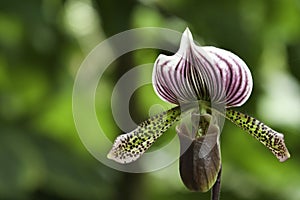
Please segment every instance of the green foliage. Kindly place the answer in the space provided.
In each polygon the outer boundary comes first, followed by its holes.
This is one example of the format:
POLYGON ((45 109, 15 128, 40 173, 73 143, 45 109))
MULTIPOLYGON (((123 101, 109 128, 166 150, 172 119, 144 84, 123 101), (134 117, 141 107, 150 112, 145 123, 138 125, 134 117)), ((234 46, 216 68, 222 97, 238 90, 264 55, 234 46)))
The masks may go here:
MULTIPOLYGON (((182 32, 186 26, 190 27, 197 41, 204 45, 212 45, 230 50, 245 60, 253 74, 254 82, 254 90, 250 99, 241 109, 245 113, 254 116, 285 135, 285 141, 292 157, 285 163, 279 163, 274 156, 250 136, 229 123, 225 124, 221 137, 221 145, 223 168, 221 199, 280 199, 295 200, 300 198, 299 192, 300 180, 298 152, 300 148, 299 140, 300 108, 300 67, 300 5, 298 0, 256 0, 252 1, 232 0, 228 1, 164 0, 119 1, 115 0, 55 0, 31 1, 3 0, 0 3, 0 186, 0 199, 165 199, 209 199, 209 193, 192 193, 186 190, 179 178, 178 163, 157 172, 139 175, 122 173, 106 167, 93 158, 83 146, 78 137, 72 117, 72 88, 76 72, 87 53, 96 45, 107 37, 127 29, 148 26, 160 26, 174 29, 182 32)), ((159 53, 156 49, 133 53, 113 64, 101 81, 107 86, 102 94, 96 94, 96 107, 99 120, 105 120, 105 130, 111 133, 108 137, 113 140, 121 131, 117 129, 110 111, 110 99, 113 86, 121 75, 133 66, 152 62, 159 53)), ((135 93, 130 110, 137 123, 145 120, 152 105, 161 104, 165 109, 171 106, 159 100, 150 86, 146 86, 135 93)), ((159 146, 170 141, 170 138, 162 138, 159 146)), ((151 77, 151 71, 140 76, 151 77)), ((173 132, 167 137, 175 137, 173 132)))

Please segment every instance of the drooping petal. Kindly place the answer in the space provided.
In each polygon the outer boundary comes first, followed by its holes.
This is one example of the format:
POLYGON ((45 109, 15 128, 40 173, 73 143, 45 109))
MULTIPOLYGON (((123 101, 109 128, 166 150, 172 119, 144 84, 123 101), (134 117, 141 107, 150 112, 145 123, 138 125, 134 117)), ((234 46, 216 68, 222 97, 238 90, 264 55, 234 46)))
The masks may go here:
POLYGON ((153 76, 153 81, 154 89, 158 96, 164 100, 171 103, 178 104, 182 102, 189 102, 197 100, 209 101, 216 103, 225 103, 227 107, 240 106, 248 99, 251 93, 253 84, 250 71, 245 63, 236 55, 228 51, 214 47, 200 47, 195 44, 189 29, 186 29, 182 36, 180 47, 177 53, 173 56, 159 55, 154 65, 153 76))
POLYGON ((174 123, 180 119, 181 110, 179 106, 178 106, 171 109, 160 114, 155 115, 150 118, 142 123, 134 130, 129 133, 118 136, 115 140, 112 148, 106 157, 115 161, 123 164, 132 162, 138 159, 146 150, 150 148, 153 143, 174 123))
POLYGON ((289 152, 285 144, 284 139, 284 135, 275 131, 261 122, 254 118, 242 113, 232 110, 227 110, 226 113, 226 117, 233 122, 233 123, 247 131, 248 133, 254 137, 264 145, 278 158, 280 162, 283 162, 289 158, 290 156, 289 152))

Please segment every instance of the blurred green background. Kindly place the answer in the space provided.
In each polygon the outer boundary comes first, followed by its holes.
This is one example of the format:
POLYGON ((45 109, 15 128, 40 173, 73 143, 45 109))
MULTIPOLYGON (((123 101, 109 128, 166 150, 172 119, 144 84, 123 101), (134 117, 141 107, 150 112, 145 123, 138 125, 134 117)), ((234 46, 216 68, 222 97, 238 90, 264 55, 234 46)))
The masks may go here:
MULTIPOLYGON (((120 172, 105 166, 90 155, 81 142, 76 131, 72 115, 72 89, 75 77, 81 63, 86 56, 98 43, 115 34, 128 29, 149 26, 169 28, 182 32, 188 25, 195 37, 202 45, 211 45, 227 49, 237 54, 245 60, 253 74, 254 82, 254 90, 249 100, 240 110, 259 119, 285 135, 285 140, 292 156, 287 162, 281 164, 263 145, 227 121, 221 136, 221 143, 223 167, 221 199, 247 199, 256 200, 265 199, 296 200, 300 199, 300 160, 298 156, 300 149, 299 135, 300 117, 300 0, 254 0, 250 1, 236 0, 220 1, 186 0, 122 0, 30 0, 26 1, 10 0, 0 0, 0 194, 0 199, 121 199, 129 200, 148 199, 180 200, 185 199, 209 199, 209 193, 199 193, 189 192, 180 181, 177 162, 166 168, 155 172, 144 174, 132 174, 120 172)), ((112 139, 120 132, 112 117, 110 109, 110 98, 114 85, 120 76, 134 66, 154 61, 159 52, 155 50, 142 50, 124 56, 113 63, 101 81, 105 86, 96 97, 97 113, 100 119, 106 119, 105 129, 112 134, 107 136, 112 139)), ((151 86, 146 86, 137 91, 132 101, 131 113, 137 123, 147 119, 149 107, 156 103, 163 103, 155 95, 151 86)), ((174 130, 170 135, 174 137, 174 130)))

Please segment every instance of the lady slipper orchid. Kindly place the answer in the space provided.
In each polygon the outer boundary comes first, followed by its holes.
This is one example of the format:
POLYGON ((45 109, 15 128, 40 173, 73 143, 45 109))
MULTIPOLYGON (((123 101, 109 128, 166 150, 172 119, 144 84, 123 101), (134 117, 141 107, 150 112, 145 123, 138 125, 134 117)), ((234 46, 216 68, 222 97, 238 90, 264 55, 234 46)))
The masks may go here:
POLYGON ((136 129, 129 133, 118 136, 115 141, 112 148, 108 154, 108 158, 112 159, 120 163, 129 163, 138 159, 155 141, 159 137, 171 126, 182 118, 183 114, 189 113, 191 128, 189 129, 186 123, 182 122, 176 128, 180 141, 181 156, 180 157, 180 174, 183 181, 187 188, 191 190, 205 192, 212 188, 213 199, 218 199, 218 195, 220 188, 221 160, 219 138, 221 130, 220 131, 219 119, 224 117, 243 129, 253 136, 264 145, 282 162, 291 157, 285 145, 283 134, 276 132, 261 122, 254 118, 239 112, 229 109, 232 107, 237 107, 243 105, 248 99, 251 93, 253 85, 251 73, 244 61, 234 54, 228 51, 214 47, 201 47, 196 45, 193 40, 191 33, 188 28, 184 32, 181 39, 180 48, 174 56, 159 55, 155 62, 153 72, 153 84, 155 92, 161 99, 178 106, 154 116, 139 125, 136 129), (223 106, 226 112, 217 109, 223 106), (188 108, 183 111, 182 107, 188 108))

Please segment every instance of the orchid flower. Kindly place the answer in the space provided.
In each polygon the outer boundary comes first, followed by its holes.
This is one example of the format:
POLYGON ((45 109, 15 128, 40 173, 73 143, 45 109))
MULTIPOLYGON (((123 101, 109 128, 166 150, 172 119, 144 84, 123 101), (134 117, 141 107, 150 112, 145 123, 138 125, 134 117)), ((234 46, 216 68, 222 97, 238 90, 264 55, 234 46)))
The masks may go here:
POLYGON ((194 43, 191 33, 188 28, 184 31, 181 40, 180 47, 177 53, 172 56, 159 55, 155 62, 153 72, 153 84, 155 92, 161 99, 177 106, 169 110, 151 117, 146 121, 142 123, 134 130, 129 133, 118 136, 115 141, 112 148, 108 154, 108 158, 120 163, 129 163, 136 160, 169 128, 176 122, 183 118, 186 112, 192 128, 188 128, 188 123, 182 122, 176 127, 176 131, 179 137, 181 153, 180 160, 180 175, 186 187, 191 190, 205 192, 213 187, 213 190, 219 191, 220 183, 221 165, 220 144, 219 140, 220 132, 220 118, 226 118, 247 132, 254 137, 264 145, 282 162, 291 157, 284 143, 284 135, 273 130, 269 127, 256 119, 247 115, 231 109, 233 107, 238 107, 244 104, 248 99, 252 91, 253 83, 251 73, 244 61, 236 55, 226 50, 210 46, 200 47, 194 43), (224 112, 219 108, 224 107, 224 112))

